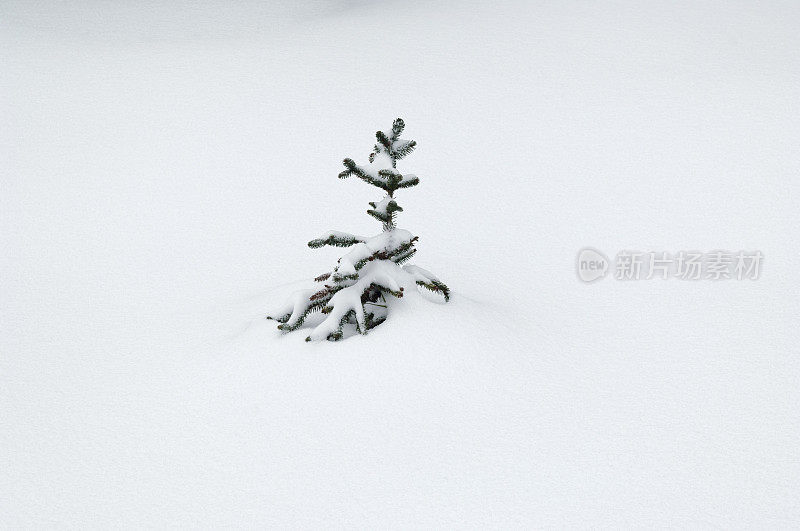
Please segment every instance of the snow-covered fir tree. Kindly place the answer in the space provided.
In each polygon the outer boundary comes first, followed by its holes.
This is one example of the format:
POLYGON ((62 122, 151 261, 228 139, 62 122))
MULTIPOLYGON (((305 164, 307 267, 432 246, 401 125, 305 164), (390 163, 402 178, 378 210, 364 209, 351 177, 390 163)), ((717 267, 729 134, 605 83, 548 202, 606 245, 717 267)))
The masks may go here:
POLYGON ((364 237, 337 231, 330 231, 309 242, 309 247, 318 248, 326 245, 353 248, 339 259, 334 269, 315 278, 317 287, 295 292, 284 306, 267 317, 278 321, 280 330, 291 331, 300 328, 309 314, 319 310, 328 316, 310 332, 306 340, 338 340, 342 338, 344 326, 351 322, 362 335, 387 319, 386 295, 401 298, 408 287, 420 287, 439 294, 447 301, 450 296, 450 289, 431 273, 421 267, 405 264, 416 252, 414 245, 418 238, 395 224, 397 213, 402 211, 395 198, 396 190, 412 187, 420 182, 414 174, 401 174, 397 169, 397 161, 414 151, 417 142, 400 138, 405 125, 401 118, 394 120, 391 130, 376 132, 377 141, 366 165, 357 165, 350 157, 343 160, 345 168, 338 176, 343 179, 353 175, 384 191, 386 195, 379 201, 369 203, 371 207, 367 213, 381 223, 383 231, 374 237, 364 237))

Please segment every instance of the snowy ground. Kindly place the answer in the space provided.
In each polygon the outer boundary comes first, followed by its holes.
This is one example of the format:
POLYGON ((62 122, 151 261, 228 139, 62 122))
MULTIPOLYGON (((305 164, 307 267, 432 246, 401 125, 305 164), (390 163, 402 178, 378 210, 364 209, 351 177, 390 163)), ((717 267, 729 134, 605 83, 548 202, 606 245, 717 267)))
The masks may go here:
POLYGON ((800 186, 800 7, 794 2, 402 2, 98 2, 3 2, 0 7, 0 526, 5 527, 591 527, 800 527, 800 395, 798 253, 800 186), (400 225, 421 236, 414 262, 438 274, 455 292, 447 306, 408 297, 373 334, 336 343, 307 344, 301 331, 282 337, 262 316, 335 262, 339 249, 310 250, 304 243, 329 229, 370 234, 378 225, 364 213, 376 190, 355 180, 338 181, 342 157, 367 157, 374 133, 400 115, 419 147, 402 168, 420 175, 421 186, 402 192, 400 225), (616 281, 582 284, 575 275, 575 254, 585 245, 604 250, 760 250, 766 256, 761 280, 744 282, 616 281))

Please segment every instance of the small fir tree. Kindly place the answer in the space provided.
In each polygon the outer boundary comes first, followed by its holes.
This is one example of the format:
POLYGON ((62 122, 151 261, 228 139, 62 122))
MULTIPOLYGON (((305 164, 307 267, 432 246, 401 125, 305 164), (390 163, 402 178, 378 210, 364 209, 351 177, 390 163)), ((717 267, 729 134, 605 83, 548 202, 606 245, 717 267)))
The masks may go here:
POLYGON ((326 339, 335 341, 343 338, 343 327, 351 322, 362 335, 387 319, 386 295, 402 298, 405 288, 417 286, 441 295, 446 302, 450 296, 450 289, 431 273, 417 266, 404 264, 417 252, 413 245, 419 239, 408 231, 395 226, 396 215, 403 210, 395 200, 395 191, 414 186, 420 182, 414 174, 400 174, 396 168, 397 161, 411 153, 416 146, 416 141, 400 139, 405 123, 398 117, 389 132, 377 131, 377 141, 366 165, 357 165, 350 157, 343 160, 345 168, 338 176, 343 179, 353 175, 385 192, 386 196, 378 202, 371 202, 367 213, 382 224, 383 231, 379 235, 367 238, 337 231, 331 231, 308 243, 308 247, 319 248, 327 245, 353 248, 339 259, 334 269, 315 278, 319 284, 314 288, 295 292, 282 308, 266 317, 280 322, 278 329, 289 332, 300 328, 309 314, 319 310, 328 316, 312 330, 306 341, 326 339))

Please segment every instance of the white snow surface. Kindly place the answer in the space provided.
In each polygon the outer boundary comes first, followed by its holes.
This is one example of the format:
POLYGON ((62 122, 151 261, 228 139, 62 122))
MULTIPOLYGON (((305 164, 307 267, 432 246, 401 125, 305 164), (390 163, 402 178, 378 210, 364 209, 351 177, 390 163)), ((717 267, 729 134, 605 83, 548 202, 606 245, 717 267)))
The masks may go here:
POLYGON ((800 6, 793 2, 402 2, 28 2, 8 0, 0 9, 0 527, 530 528, 534 527, 787 528, 800 526, 800 379, 798 259, 800 168, 800 6), (369 334, 335 342, 306 343, 303 330, 283 335, 263 316, 336 263, 342 248, 308 249, 306 241, 333 226, 369 235, 379 227, 364 211, 376 190, 355 179, 337 180, 343 157, 365 160, 377 131, 400 116, 419 147, 402 164, 421 176, 421 185, 397 192, 404 209, 398 224, 420 236, 413 262, 435 272, 454 292, 447 305, 411 296, 392 302, 388 320, 369 334), (575 277, 575 256, 584 245, 605 251, 760 250, 765 256, 762 278, 755 281, 604 280, 585 285, 575 277))

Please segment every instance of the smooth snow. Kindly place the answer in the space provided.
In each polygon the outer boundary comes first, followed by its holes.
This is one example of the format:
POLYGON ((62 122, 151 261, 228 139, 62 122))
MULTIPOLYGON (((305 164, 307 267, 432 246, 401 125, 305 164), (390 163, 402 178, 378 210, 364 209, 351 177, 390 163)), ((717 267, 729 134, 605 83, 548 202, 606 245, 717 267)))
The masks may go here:
POLYGON ((800 355, 798 264, 800 168, 800 6, 790 2, 349 2, 30 2, 7 0, 0 10, 0 527, 485 528, 788 528, 800 526, 800 355), (264 315, 335 264, 342 248, 308 249, 308 239, 333 227, 374 235, 381 225, 364 212, 376 191, 357 179, 338 180, 344 156, 365 161, 378 131, 399 116, 407 122, 403 136, 419 143, 402 165, 420 176, 420 185, 399 191, 400 225, 420 237, 414 259, 452 288, 452 301, 439 305, 413 293, 389 302, 389 320, 368 334, 333 343, 305 343, 306 330, 282 335, 264 315), (765 253, 759 281, 578 281, 574 257, 586 245, 605 252, 740 249, 765 253))

